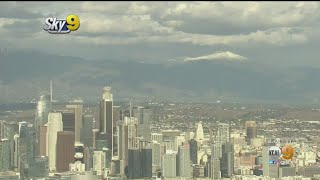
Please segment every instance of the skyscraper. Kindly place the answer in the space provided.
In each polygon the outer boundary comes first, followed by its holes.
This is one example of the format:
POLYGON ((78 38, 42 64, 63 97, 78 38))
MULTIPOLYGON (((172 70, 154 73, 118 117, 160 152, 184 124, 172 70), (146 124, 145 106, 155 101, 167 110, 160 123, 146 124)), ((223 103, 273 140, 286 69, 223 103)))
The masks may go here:
POLYGON ((57 138, 57 134, 59 131, 63 131, 62 115, 61 113, 51 112, 48 117, 47 134, 47 153, 49 164, 49 171, 51 172, 55 172, 56 170, 56 154, 57 138))
POLYGON ((256 121, 246 121, 245 125, 246 131, 246 139, 247 143, 251 143, 251 140, 257 137, 257 126, 256 121))
POLYGON ((155 167, 159 168, 161 167, 161 144, 155 141, 152 144, 152 162, 153 166, 157 166, 155 167))
POLYGON ((36 133, 33 124, 30 124, 26 122, 20 122, 19 125, 19 145, 18 149, 19 159, 19 167, 20 175, 21 179, 28 179, 28 169, 31 165, 35 159, 36 151, 36 133))
POLYGON ((102 175, 104 173, 105 167, 105 153, 102 151, 94 151, 93 154, 93 171, 95 171, 97 175, 102 175))
POLYGON ((38 156, 40 153, 40 132, 40 126, 42 126, 48 122, 48 115, 51 110, 52 106, 51 98, 50 95, 46 94, 45 95, 41 95, 39 100, 37 103, 36 113, 34 122, 34 126, 36 131, 36 149, 38 156))
POLYGON ((146 178, 151 178, 152 176, 152 149, 150 148, 142 148, 141 151, 141 177, 146 178))
POLYGON ((75 105, 67 105, 66 108, 69 109, 73 110, 75 115, 75 125, 74 123, 75 130, 74 132, 75 136, 75 142, 76 142, 80 143, 81 131, 83 124, 82 117, 83 119, 83 105, 77 104, 75 105))
POLYGON ((46 156, 47 146, 47 126, 46 124, 44 125, 39 127, 40 131, 39 129, 39 156, 46 156))
POLYGON ((219 123, 218 126, 218 137, 219 141, 223 144, 227 142, 230 142, 230 128, 229 124, 223 123, 219 123))
POLYGON ((60 131, 58 132, 57 133, 57 137, 56 156, 56 166, 57 172, 65 172, 69 170, 69 164, 74 162, 75 148, 74 150, 75 140, 74 132, 66 131, 60 131))
POLYGON ((152 113, 150 109, 146 107, 137 106, 139 107, 133 107, 133 116, 137 118, 138 120, 138 136, 142 136, 144 140, 148 140, 148 142, 151 138, 151 134, 150 127, 152 113))
POLYGON ((83 142, 84 146, 87 147, 93 147, 93 132, 92 132, 94 128, 94 119, 92 115, 84 115, 83 120, 83 127, 81 129, 81 142, 83 142))
POLYGON ((222 177, 231 177, 234 172, 234 147, 232 143, 229 142, 222 145, 222 158, 220 162, 221 172, 222 177))
POLYGON ((198 162, 198 148, 197 141, 193 139, 192 138, 189 142, 190 146, 190 158, 193 164, 197 164, 198 162))
POLYGON ((10 168, 11 164, 11 156, 10 141, 7 139, 1 139, 0 142, 0 172, 9 171, 11 167, 10 168))
POLYGON ((107 148, 113 151, 113 108, 113 96, 111 91, 111 87, 107 87, 107 86, 103 88, 103 92, 102 99, 100 102, 100 132, 104 132, 107 136, 107 148))
POLYGON ((167 153, 162 156, 162 176, 165 178, 174 178, 178 175, 176 174, 177 172, 177 155, 172 152, 174 151, 168 151, 167 153))
POLYGON ((179 176, 187 179, 192 177, 192 165, 190 159, 190 145, 188 144, 184 144, 179 146, 177 157, 177 175, 179 176))
POLYGON ((193 138, 197 141, 199 141, 199 142, 204 140, 203 128, 202 123, 201 121, 200 121, 197 126, 196 133, 195 134, 195 138, 193 138))
POLYGON ((141 154, 139 149, 135 148, 128 150, 128 168, 127 166, 128 171, 127 176, 129 179, 133 179, 140 178, 141 176, 141 154))

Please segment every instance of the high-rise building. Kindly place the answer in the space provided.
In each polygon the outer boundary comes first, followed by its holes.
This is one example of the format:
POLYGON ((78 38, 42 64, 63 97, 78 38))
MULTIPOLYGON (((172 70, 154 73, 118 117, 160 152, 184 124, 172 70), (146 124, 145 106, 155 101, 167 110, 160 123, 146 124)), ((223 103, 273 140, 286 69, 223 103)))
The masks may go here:
POLYGON ((34 122, 34 126, 36 131, 36 140, 37 154, 40 154, 40 146, 39 141, 40 131, 39 127, 42 126, 48 122, 48 115, 52 108, 52 104, 50 95, 48 94, 44 94, 46 95, 41 95, 39 100, 37 103, 36 114, 34 122))
POLYGON ((47 146, 47 124, 44 125, 39 127, 39 155, 42 156, 46 156, 47 146))
POLYGON ((84 160, 86 171, 91 171, 93 168, 93 156, 94 148, 90 147, 85 147, 84 152, 84 160))
POLYGON ((19 125, 19 143, 18 147, 19 161, 19 170, 21 179, 28 179, 28 169, 34 161, 36 153, 36 133, 33 124, 32 124, 25 122, 20 122, 19 125))
POLYGON ((127 170, 128 168, 127 177, 130 179, 136 179, 141 177, 141 154, 139 149, 135 148, 133 149, 129 149, 128 152, 128 165, 127 170))
POLYGON ((56 170, 56 156, 57 138, 57 134, 59 131, 63 131, 62 114, 60 113, 52 112, 48 115, 47 134, 47 154, 49 162, 49 171, 51 172, 55 172, 56 170))
POLYGON ((67 105, 66 108, 69 109, 73 110, 75 115, 75 125, 74 123, 75 131, 75 142, 81 143, 80 142, 81 135, 81 131, 83 124, 82 117, 83 119, 83 105, 77 104, 73 104, 75 105, 67 105))
POLYGON ((151 138, 151 132, 150 127, 152 112, 149 108, 145 107, 138 106, 133 108, 133 116, 137 118, 138 120, 138 136, 142 136, 144 140, 148 140, 148 142, 151 138))
POLYGON ((10 152, 11 162, 12 167, 14 164, 14 155, 13 151, 14 147, 14 135, 18 126, 14 123, 2 122, 0 122, 0 139, 8 139, 8 140, 10 144, 11 154, 10 152))
POLYGON ((257 126, 256 121, 246 121, 245 125, 246 131, 246 139, 247 143, 251 143, 251 140, 257 137, 257 126))
POLYGON ((81 141, 84 145, 86 147, 93 147, 93 132, 92 132, 94 128, 94 119, 92 115, 84 115, 83 120, 83 127, 81 129, 81 141))
POLYGON ((162 177, 167 178, 175 178, 177 175, 177 165, 176 167, 177 161, 177 155, 172 152, 174 151, 168 151, 167 153, 162 156, 162 177))
POLYGON ((70 131, 75 132, 75 113, 73 109, 66 109, 62 110, 56 111, 57 113, 61 113, 62 117, 63 127, 63 131, 70 131))
POLYGON ((216 179, 220 179, 221 177, 220 165, 220 161, 219 158, 214 158, 216 157, 211 156, 210 167, 210 178, 214 180, 216 179))
POLYGON ((230 128, 229 124, 223 123, 219 123, 218 126, 218 141, 219 141, 223 144, 227 142, 230 142, 230 128))
POLYGON ((195 135, 195 139, 194 137, 195 140, 200 142, 204 140, 203 128, 202 123, 201 121, 200 121, 197 126, 196 132, 195 135))
POLYGON ((234 171, 234 147, 232 143, 229 142, 222 145, 222 157, 220 162, 221 172, 222 177, 231 177, 233 175, 234 171))
POLYGON ((181 146, 185 141, 185 136, 179 135, 181 136, 176 136, 174 140, 174 145, 173 149, 174 151, 178 151, 179 146, 181 146))
POLYGON ((75 140, 74 132, 66 131, 60 131, 58 132, 57 133, 57 137, 56 156, 56 168, 57 172, 65 172, 69 170, 69 164, 74 162, 75 148, 74 150, 75 140))
POLYGON ((177 159, 177 175, 184 178, 188 178, 187 179, 192 177, 192 165, 190 159, 190 145, 186 143, 184 144, 179 146, 178 150, 177 159))
POLYGON ((152 176, 152 149, 150 148, 142 148, 141 151, 141 177, 146 178, 151 178, 152 176))
POLYGON ((153 141, 152 146, 152 165, 157 167, 158 168, 162 167, 161 166, 161 144, 156 141, 153 141))
POLYGON ((7 139, 1 139, 0 142, 0 172, 9 171, 11 167, 11 156, 10 141, 7 139))
POLYGON ((13 159, 14 157, 14 162, 13 166, 15 171, 18 171, 20 166, 19 150, 20 140, 19 134, 15 134, 14 137, 14 147, 13 151, 14 155, 13 159))
POLYGON ((193 139, 192 138, 189 142, 190 146, 190 160, 191 160, 193 164, 197 164, 198 162, 198 148, 197 141, 193 139))
POLYGON ((107 86, 103 88, 103 92, 102 99, 100 102, 100 132, 102 132, 106 134, 107 136, 107 148, 113 151, 113 132, 114 134, 113 127, 114 129, 113 122, 113 96, 111 91, 111 87, 107 87, 107 86))
POLYGON ((93 154, 93 171, 95 171, 97 175, 102 175, 104 174, 105 166, 105 152, 101 151, 94 151, 93 154))
POLYGON ((117 125, 120 120, 121 122, 122 116, 122 111, 120 106, 113 106, 113 156, 119 156, 118 143, 118 137, 119 133, 117 129, 118 129, 117 125))

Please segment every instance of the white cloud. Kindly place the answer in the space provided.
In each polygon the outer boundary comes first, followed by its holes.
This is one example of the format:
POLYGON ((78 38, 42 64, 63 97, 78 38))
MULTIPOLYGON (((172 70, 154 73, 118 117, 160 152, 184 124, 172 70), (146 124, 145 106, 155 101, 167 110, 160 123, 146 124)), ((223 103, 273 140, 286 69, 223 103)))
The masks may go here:
POLYGON ((243 56, 233 53, 229 51, 224 51, 226 52, 216 52, 212 54, 202 56, 198 57, 188 57, 183 60, 186 61, 200 61, 204 60, 208 61, 213 60, 221 60, 236 61, 240 61, 247 60, 247 58, 243 56))

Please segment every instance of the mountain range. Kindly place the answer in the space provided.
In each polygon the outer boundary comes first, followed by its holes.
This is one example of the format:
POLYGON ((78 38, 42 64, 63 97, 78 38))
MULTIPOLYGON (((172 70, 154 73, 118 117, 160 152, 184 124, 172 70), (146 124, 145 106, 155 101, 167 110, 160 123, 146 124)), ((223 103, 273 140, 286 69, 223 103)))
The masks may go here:
POLYGON ((320 69, 311 67, 274 67, 264 65, 253 60, 243 61, 236 61, 197 59, 197 61, 162 61, 158 63, 150 62, 146 59, 136 60, 114 60, 106 58, 102 60, 89 60, 73 57, 53 55, 34 51, 18 51, 9 53, 1 53, 0 58, 0 101, 4 102, 27 101, 35 100, 40 94, 49 89, 49 82, 53 79, 54 89, 54 99, 61 101, 68 100, 79 97, 89 101, 95 101, 101 98, 102 88, 106 85, 113 87, 114 98, 124 100, 168 100, 214 102, 218 101, 237 102, 295 103, 317 103, 320 96, 320 86, 318 79, 320 75, 320 69))

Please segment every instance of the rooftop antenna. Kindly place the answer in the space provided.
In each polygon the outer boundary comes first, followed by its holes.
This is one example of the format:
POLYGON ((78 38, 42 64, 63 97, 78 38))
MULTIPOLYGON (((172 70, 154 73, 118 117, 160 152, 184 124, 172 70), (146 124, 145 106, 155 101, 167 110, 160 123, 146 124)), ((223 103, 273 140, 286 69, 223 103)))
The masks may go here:
POLYGON ((53 83, 51 79, 50 84, 50 94, 51 102, 53 102, 53 83))

